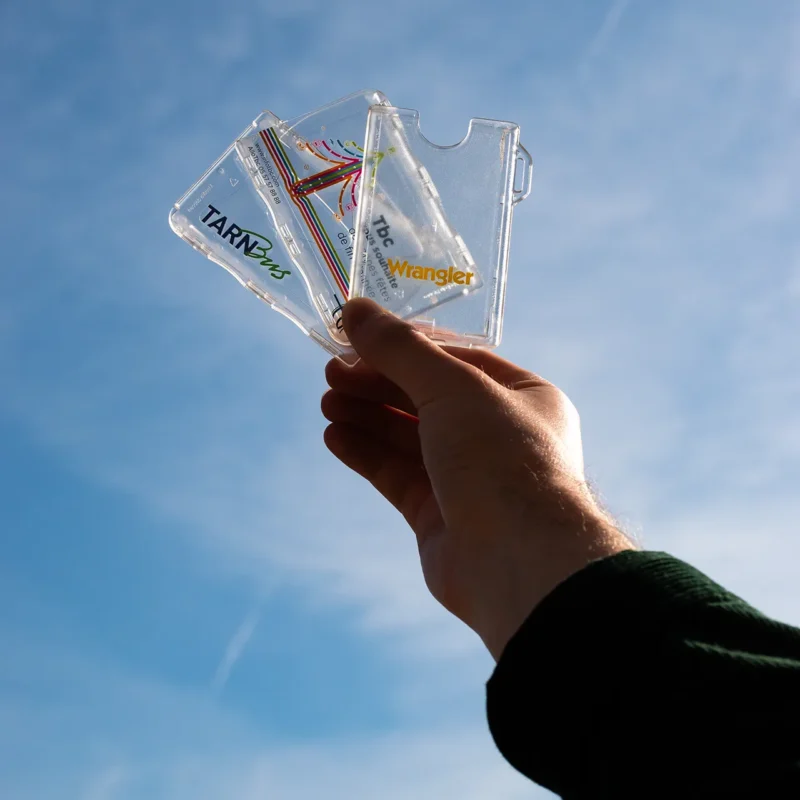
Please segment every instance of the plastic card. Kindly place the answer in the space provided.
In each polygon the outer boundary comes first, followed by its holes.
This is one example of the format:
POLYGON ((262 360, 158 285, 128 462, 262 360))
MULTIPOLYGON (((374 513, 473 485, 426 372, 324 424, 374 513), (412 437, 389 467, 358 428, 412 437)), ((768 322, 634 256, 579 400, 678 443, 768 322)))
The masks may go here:
POLYGON ((513 123, 484 119, 471 119, 467 135, 460 143, 445 148, 432 144, 420 132, 418 111, 382 105, 370 108, 363 165, 370 179, 362 182, 357 210, 351 297, 369 296, 402 317, 413 317, 414 325, 438 342, 459 346, 493 347, 500 343, 513 207, 530 193, 532 165, 529 153, 519 144, 519 126, 513 123), (382 246, 381 260, 356 257, 373 247, 373 239, 382 246), (430 293, 419 297, 420 285, 430 293))
MULTIPOLYGON (((169 222, 174 232, 207 257, 227 270, 244 286, 292 321, 329 353, 344 358, 352 351, 335 340, 313 304, 308 280, 295 265, 284 242, 284 237, 265 210, 264 203, 235 147, 231 145, 188 192, 176 202, 169 214, 169 222)), ((280 120, 266 111, 248 129, 280 120)))
POLYGON ((379 91, 363 90, 288 122, 265 118, 236 142, 237 151, 278 230, 295 266, 306 278, 313 302, 333 338, 346 347, 341 324, 341 308, 349 294, 350 268, 354 252, 355 216, 360 185, 365 179, 363 172, 363 146, 369 107, 389 103, 379 91))

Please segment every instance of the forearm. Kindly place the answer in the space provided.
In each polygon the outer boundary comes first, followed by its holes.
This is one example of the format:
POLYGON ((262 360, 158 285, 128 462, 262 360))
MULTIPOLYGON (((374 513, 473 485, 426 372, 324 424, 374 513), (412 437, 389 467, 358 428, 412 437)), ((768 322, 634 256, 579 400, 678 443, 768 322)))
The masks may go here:
POLYGON ((663 554, 626 552, 591 565, 564 582, 545 598, 509 643, 488 686, 488 718, 498 746, 511 763, 534 780, 571 800, 610 798, 781 797, 784 790, 800 796, 800 631, 770 620, 687 565, 663 554))

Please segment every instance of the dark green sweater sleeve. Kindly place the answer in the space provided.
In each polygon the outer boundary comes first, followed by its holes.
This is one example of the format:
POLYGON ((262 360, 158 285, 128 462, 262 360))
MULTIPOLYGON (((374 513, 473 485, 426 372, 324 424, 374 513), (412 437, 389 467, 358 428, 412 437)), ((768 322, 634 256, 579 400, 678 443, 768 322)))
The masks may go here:
POLYGON ((522 773, 567 800, 641 800, 711 798, 800 799, 800 630, 769 619, 689 565, 664 553, 627 552, 593 563, 563 583, 542 601, 508 644, 487 686, 487 709, 491 733, 505 758, 522 773))

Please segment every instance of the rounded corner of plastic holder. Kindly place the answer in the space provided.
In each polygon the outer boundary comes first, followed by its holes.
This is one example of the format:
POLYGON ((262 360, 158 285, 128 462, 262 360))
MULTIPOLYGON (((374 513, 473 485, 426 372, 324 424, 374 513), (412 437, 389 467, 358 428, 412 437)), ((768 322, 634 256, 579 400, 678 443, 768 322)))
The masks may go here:
POLYGON ((367 88, 360 93, 368 98, 377 99, 378 101, 377 105, 387 106, 391 104, 385 94, 379 90, 372 88, 367 88))
POLYGON ((178 235, 182 235, 182 226, 178 223, 182 216, 180 207, 178 203, 176 203, 170 208, 168 216, 168 223, 172 231, 178 235))
POLYGON ((337 359, 346 366, 350 368, 354 367, 362 360, 355 350, 350 349, 336 355, 337 359))

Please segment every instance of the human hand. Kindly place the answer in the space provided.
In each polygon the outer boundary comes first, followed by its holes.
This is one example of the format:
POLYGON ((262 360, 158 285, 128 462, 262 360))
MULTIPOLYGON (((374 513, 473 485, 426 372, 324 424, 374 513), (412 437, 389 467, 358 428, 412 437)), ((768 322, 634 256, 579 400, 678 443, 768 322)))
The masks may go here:
POLYGON ((431 594, 480 636, 495 659, 531 611, 554 587, 589 562, 633 547, 595 501, 585 482, 578 413, 568 399, 557 387, 487 351, 440 347, 367 299, 347 302, 343 316, 345 331, 362 360, 353 368, 332 359, 325 371, 331 389, 322 398, 322 412, 331 423, 325 431, 325 444, 343 463, 368 480, 401 512, 416 535, 424 577, 431 594))

